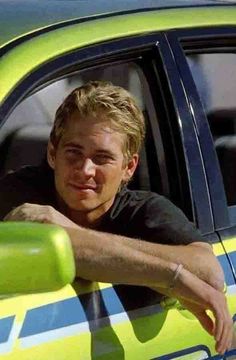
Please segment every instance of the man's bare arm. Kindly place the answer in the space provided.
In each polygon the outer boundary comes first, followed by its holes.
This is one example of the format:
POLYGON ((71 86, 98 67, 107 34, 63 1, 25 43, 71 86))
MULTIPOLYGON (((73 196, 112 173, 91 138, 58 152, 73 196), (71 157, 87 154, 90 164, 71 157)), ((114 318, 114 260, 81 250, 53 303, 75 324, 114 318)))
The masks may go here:
MULTIPOLYGON (((110 248, 120 245, 120 248, 126 246, 126 252, 130 249, 135 253, 134 250, 141 252, 143 254, 150 255, 174 264, 181 264, 188 270, 218 290, 222 290, 224 285, 224 275, 221 267, 213 253, 211 246, 206 243, 202 243, 198 242, 187 245, 166 245, 139 240, 113 234, 100 232, 80 227, 62 214, 50 206, 45 206, 33 204, 24 204, 9 213, 5 219, 8 220, 23 220, 52 223, 70 228, 74 228, 78 229, 79 237, 84 239, 88 246, 88 239, 91 239, 90 252, 93 246, 100 246, 99 256, 102 256, 103 249, 110 248)), ((80 251, 83 249, 80 246, 80 251)))
POLYGON ((224 294, 206 283, 187 270, 183 268, 180 273, 173 289, 168 289, 177 268, 176 264, 162 259, 157 256, 147 254, 118 242, 113 238, 114 241, 103 236, 103 233, 98 233, 94 242, 94 231, 87 230, 80 228, 65 228, 70 237, 74 251, 78 274, 85 279, 117 283, 139 285, 143 285, 151 287, 158 287, 162 293, 175 297, 180 300, 188 310, 192 312, 198 319, 207 332, 213 335, 216 341, 216 349, 219 353, 223 353, 231 346, 233 334, 232 323, 224 294), (211 310, 215 319, 214 323, 205 310, 211 310))
MULTIPOLYGON (((32 221, 57 224, 64 227, 69 234, 74 252, 75 261, 78 275, 86 279, 93 281, 102 281, 106 282, 149 286, 150 287, 161 287, 167 293, 177 268, 177 263, 162 258, 157 254, 150 254, 142 251, 142 247, 136 248, 132 246, 133 242, 138 241, 118 236, 81 228, 56 210, 50 207, 31 204, 26 204, 13 210, 6 218, 6 220, 25 221, 32 221)), ((178 299, 185 301, 190 311, 194 313, 202 324, 208 322, 208 326, 204 327, 209 333, 213 335, 216 341, 216 348, 218 352, 223 353, 230 347, 233 335, 232 322, 227 306, 226 300, 224 294, 208 284, 183 267, 170 294, 178 299), (214 323, 205 311, 211 310, 215 319, 214 323)), ((178 259, 181 263, 188 262, 186 258, 177 253, 178 259)), ((170 257, 175 254, 174 249, 172 249, 170 257)), ((189 248, 185 245, 184 249, 189 248)))
POLYGON ((148 242, 117 235, 80 228, 81 237, 82 236, 87 238, 91 236, 92 240, 101 244, 106 241, 107 244, 116 245, 124 245, 133 250, 139 251, 143 254, 150 255, 175 264, 182 264, 187 269, 218 290, 222 290, 224 286, 224 275, 222 269, 215 256, 210 245, 203 243, 199 243, 187 245, 166 245, 148 242))
MULTIPOLYGON (((117 236, 115 241, 120 241, 128 246, 132 247, 132 248, 154 256, 157 256, 167 261, 172 261, 178 264, 182 264, 184 267, 215 288, 219 290, 223 290, 224 286, 224 276, 223 271, 217 259, 214 254, 211 246, 207 243, 202 242, 198 242, 192 243, 188 245, 167 245, 149 242, 117 236)), ((107 234, 103 236, 110 236, 107 234)))

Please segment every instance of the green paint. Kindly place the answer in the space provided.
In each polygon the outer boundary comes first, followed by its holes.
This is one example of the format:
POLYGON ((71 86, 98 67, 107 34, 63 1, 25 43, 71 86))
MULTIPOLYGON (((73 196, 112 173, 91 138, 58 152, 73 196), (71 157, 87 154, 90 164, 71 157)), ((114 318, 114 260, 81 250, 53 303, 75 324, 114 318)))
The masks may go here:
POLYGON ((182 28, 189 28, 203 26, 226 25, 236 25, 236 7, 222 7, 220 8, 206 8, 186 9, 166 10, 149 12, 115 17, 106 19, 90 21, 86 23, 65 27, 37 37, 17 47, 1 58, 0 65, 0 102, 4 99, 25 76, 42 64, 62 54, 78 48, 112 39, 153 32, 169 29, 182 28))
POLYGON ((0 225, 0 295, 30 293, 53 291, 57 290, 72 282, 75 276, 75 269, 73 253, 70 241, 66 231, 58 226, 23 222, 2 222, 0 225))

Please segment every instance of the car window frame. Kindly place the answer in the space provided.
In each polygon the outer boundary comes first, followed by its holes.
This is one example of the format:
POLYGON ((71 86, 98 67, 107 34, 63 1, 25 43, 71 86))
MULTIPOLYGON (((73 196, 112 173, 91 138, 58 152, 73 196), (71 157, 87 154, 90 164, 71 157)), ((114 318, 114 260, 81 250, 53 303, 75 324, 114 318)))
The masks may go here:
POLYGON ((205 53, 207 48, 219 52, 221 48, 226 52, 232 45, 236 46, 236 26, 214 26, 216 27, 182 30, 174 30, 169 32, 167 36, 170 45, 182 78, 183 84, 188 98, 189 106, 191 109, 194 122, 198 136, 202 154, 211 204, 215 230, 226 228, 232 225, 232 219, 236 217, 236 206, 228 206, 221 172, 219 163, 208 122, 199 94, 186 58, 188 53, 205 53))
POLYGON ((198 135, 194 121, 192 117, 192 110, 189 103, 185 88, 183 84, 180 70, 174 56, 172 47, 168 39, 168 31, 164 34, 166 39, 165 46, 165 55, 163 50, 165 69, 168 80, 172 98, 173 104, 177 118, 178 124, 179 139, 181 138, 183 154, 182 160, 186 163, 188 181, 190 185, 190 193, 193 212, 193 220, 203 235, 213 234, 214 230, 214 224, 206 176, 199 142, 198 135))
POLYGON ((174 156, 173 166, 168 166, 169 169, 177 169, 176 173, 172 171, 173 179, 172 181, 176 198, 174 201, 200 229, 204 235, 212 231, 212 219, 204 175, 202 168, 202 163, 196 133, 190 113, 184 89, 181 80, 178 68, 175 62, 170 48, 163 33, 151 33, 153 34, 135 36, 113 40, 77 49, 59 56, 56 58, 45 63, 25 76, 25 77, 12 91, 3 102, 0 109, 0 126, 19 102, 34 92, 44 84, 48 84, 53 80, 57 79, 64 76, 65 72, 72 71, 74 66, 82 70, 86 67, 105 62, 114 61, 117 57, 125 59, 127 58, 131 59, 133 54, 139 51, 143 53, 152 48, 155 53, 153 60, 152 74, 148 69, 150 83, 148 84, 153 99, 155 112, 158 112, 158 98, 157 94, 164 96, 166 101, 163 110, 167 115, 162 122, 163 129, 162 136, 169 142, 169 133, 172 140, 171 147, 173 146, 172 153, 170 156, 174 156), (195 166, 193 167, 191 163, 191 153, 195 153, 195 166), (197 195, 196 188, 200 188, 201 198, 197 195))

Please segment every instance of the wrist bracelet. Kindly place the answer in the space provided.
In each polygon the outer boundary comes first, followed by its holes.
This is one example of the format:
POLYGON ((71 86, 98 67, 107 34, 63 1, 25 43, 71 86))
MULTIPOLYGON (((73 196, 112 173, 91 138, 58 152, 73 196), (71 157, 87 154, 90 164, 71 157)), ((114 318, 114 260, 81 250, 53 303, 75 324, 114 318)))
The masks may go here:
POLYGON ((181 271, 183 267, 183 265, 182 264, 178 264, 176 269, 172 280, 170 284, 169 288, 172 289, 175 287, 176 280, 177 280, 181 271))

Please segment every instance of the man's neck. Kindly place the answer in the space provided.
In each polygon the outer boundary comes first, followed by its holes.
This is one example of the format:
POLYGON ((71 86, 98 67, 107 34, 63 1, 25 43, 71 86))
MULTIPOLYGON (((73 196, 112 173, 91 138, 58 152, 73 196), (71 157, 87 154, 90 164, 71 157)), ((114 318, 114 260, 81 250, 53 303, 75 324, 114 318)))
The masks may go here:
POLYGON ((99 226, 101 222, 103 217, 111 207, 114 201, 114 198, 107 202, 101 205, 97 208, 90 211, 77 210, 71 209, 60 199, 59 198, 57 202, 59 211, 62 213, 71 220, 78 225, 86 228, 95 229, 99 226))

